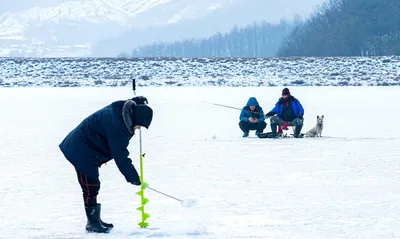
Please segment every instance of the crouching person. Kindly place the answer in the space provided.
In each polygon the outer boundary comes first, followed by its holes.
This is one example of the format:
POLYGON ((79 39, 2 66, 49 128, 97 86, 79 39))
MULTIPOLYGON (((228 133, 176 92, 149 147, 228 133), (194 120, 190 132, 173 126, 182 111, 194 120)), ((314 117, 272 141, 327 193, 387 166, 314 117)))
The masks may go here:
POLYGON ((292 96, 288 88, 284 88, 282 91, 282 96, 275 105, 273 109, 265 115, 265 119, 270 117, 270 125, 272 133, 272 137, 277 137, 277 128, 279 124, 283 129, 287 129, 287 125, 291 125, 295 127, 294 133, 294 137, 298 138, 302 137, 301 132, 303 125, 303 120, 304 110, 299 100, 292 96))
POLYGON ((256 130, 256 135, 258 136, 263 132, 266 127, 266 126, 263 109, 262 108, 255 97, 250 97, 248 100, 247 104, 242 109, 240 115, 240 119, 239 126, 240 128, 243 132, 243 137, 248 137, 249 133, 249 131, 254 130, 256 130))
POLYGON ((135 130, 143 127, 148 128, 151 123, 153 115, 153 111, 147 104, 147 98, 139 96, 129 100, 123 100, 114 102, 95 112, 86 118, 74 129, 66 136, 59 146, 66 159, 73 165, 77 174, 77 178, 83 193, 83 198, 87 219, 86 229, 88 232, 107 233, 113 226, 113 224, 103 222, 100 217, 101 206, 97 201, 97 196, 100 190, 99 167, 110 160, 114 159, 119 170, 125 178, 127 182, 137 186, 141 185, 139 176, 129 156, 127 148, 130 140, 135 133, 135 130))

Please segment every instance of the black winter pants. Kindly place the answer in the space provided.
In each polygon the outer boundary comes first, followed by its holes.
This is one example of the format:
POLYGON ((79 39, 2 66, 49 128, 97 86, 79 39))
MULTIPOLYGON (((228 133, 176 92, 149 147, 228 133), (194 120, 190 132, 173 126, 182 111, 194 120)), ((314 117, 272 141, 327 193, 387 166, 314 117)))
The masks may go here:
POLYGON ((75 167, 75 169, 77 173, 79 183, 82 189, 83 194, 84 204, 87 207, 91 207, 96 206, 97 202, 97 196, 100 189, 100 183, 99 178, 90 178, 88 177, 77 169, 75 167))
POLYGON ((240 121, 239 124, 240 129, 244 132, 247 132, 251 130, 256 130, 262 133, 263 131, 266 127, 266 123, 264 121, 256 123, 249 123, 244 121, 240 121))

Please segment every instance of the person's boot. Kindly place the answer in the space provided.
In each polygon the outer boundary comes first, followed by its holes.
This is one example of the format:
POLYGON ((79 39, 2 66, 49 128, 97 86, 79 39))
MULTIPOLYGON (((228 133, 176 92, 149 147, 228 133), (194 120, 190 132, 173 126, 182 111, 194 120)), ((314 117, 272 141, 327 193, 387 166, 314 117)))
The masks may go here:
POLYGON ((248 130, 244 125, 243 121, 240 121, 239 123, 239 127, 242 131, 243 133, 243 137, 247 137, 249 136, 249 132, 248 130))
POLYGON ((278 137, 277 132, 277 125, 276 124, 272 124, 270 125, 272 133, 272 138, 277 138, 278 137))
POLYGON ((297 138, 303 138, 303 135, 301 135, 301 130, 303 126, 304 125, 296 125, 295 130, 294 137, 297 138))
POLYGON ((108 233, 110 229, 102 225, 100 218, 100 207, 98 203, 96 206, 92 207, 85 207, 86 214, 87 218, 87 222, 86 229, 88 232, 103 233, 108 233))
POLYGON ((113 228, 113 224, 109 223, 103 222, 101 218, 101 204, 97 204, 99 208, 98 207, 99 213, 99 217, 100 221, 103 226, 108 228, 111 229, 113 228))

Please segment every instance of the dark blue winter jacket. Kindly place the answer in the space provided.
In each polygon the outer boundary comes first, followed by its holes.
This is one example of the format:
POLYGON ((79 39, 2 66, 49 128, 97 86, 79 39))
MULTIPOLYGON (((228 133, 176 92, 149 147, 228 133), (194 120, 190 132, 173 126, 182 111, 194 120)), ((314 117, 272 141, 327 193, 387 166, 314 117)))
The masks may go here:
MULTIPOLYGON (((303 107, 299 101, 294 97, 289 95, 291 104, 293 111, 293 112, 296 118, 304 114, 304 110, 303 107)), ((281 118, 284 107, 284 102, 282 96, 275 105, 275 106, 267 115, 271 116, 272 115, 276 114, 277 116, 281 118)))
POLYGON ((251 117, 258 118, 258 122, 262 122, 265 120, 264 117, 264 113, 262 108, 255 97, 250 97, 245 107, 242 108, 241 112, 240 117, 239 117, 241 121, 246 121, 244 122, 253 123, 249 121, 250 116, 251 117), (253 111, 251 111, 249 106, 256 106, 255 110, 253 111))
POLYGON ((85 119, 74 129, 69 133, 59 146, 65 157, 80 171, 90 178, 99 178, 98 168, 104 163, 112 159, 114 159, 117 166, 120 171, 125 177, 128 182, 132 182, 138 179, 138 174, 132 163, 131 159, 128 158, 129 152, 127 148, 130 140, 134 134, 129 133, 122 116, 122 109, 125 101, 117 101, 97 111, 85 119))

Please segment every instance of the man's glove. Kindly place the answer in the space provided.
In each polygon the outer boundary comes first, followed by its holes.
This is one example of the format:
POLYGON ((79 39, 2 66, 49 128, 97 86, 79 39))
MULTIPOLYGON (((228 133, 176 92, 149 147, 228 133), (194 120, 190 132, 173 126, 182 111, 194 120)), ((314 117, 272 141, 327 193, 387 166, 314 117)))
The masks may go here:
POLYGON ((138 96, 131 99, 138 105, 141 104, 143 104, 147 105, 148 103, 148 101, 146 97, 142 96, 138 96))
POLYGON ((303 119, 303 114, 301 114, 297 117, 300 119, 303 119))
POLYGON ((140 179, 139 179, 136 181, 130 182, 134 185, 139 186, 141 185, 140 179))
POLYGON ((134 185, 138 185, 137 186, 141 185, 140 179, 138 174, 135 168, 134 173, 134 174, 130 182, 131 183, 134 185))
POLYGON ((265 119, 267 119, 273 115, 275 114, 271 112, 270 112, 266 114, 265 115, 265 119))

